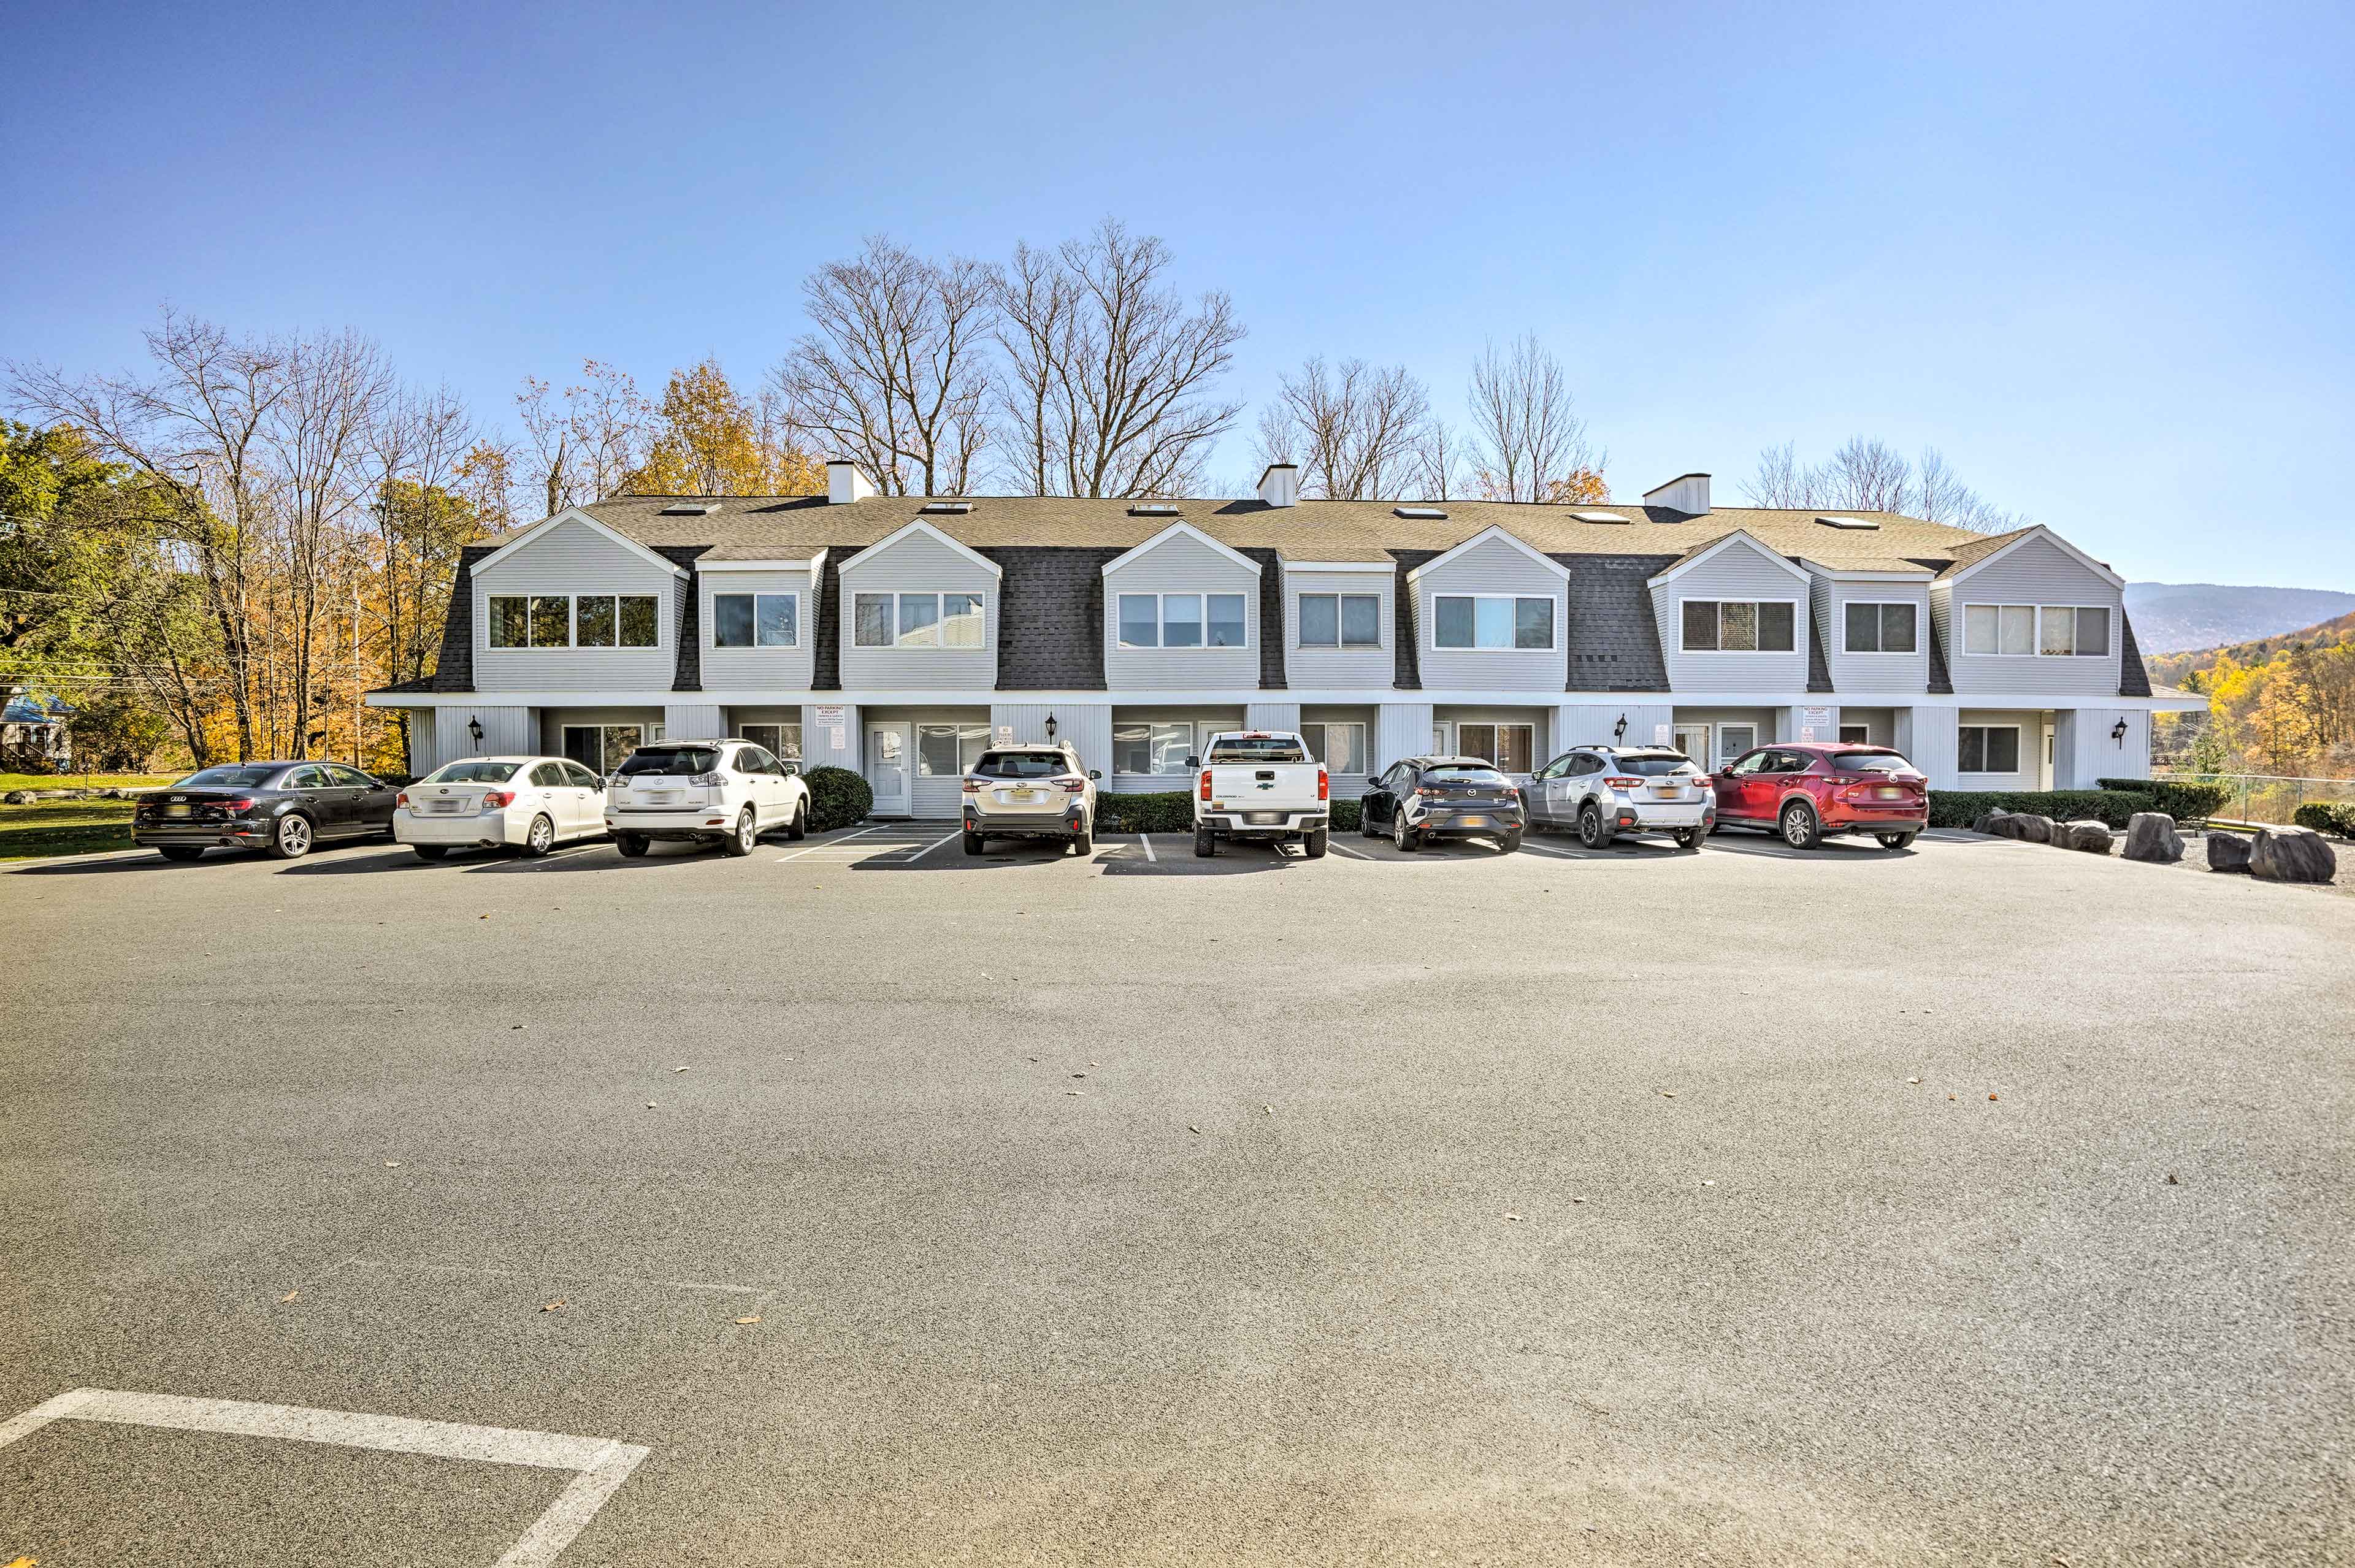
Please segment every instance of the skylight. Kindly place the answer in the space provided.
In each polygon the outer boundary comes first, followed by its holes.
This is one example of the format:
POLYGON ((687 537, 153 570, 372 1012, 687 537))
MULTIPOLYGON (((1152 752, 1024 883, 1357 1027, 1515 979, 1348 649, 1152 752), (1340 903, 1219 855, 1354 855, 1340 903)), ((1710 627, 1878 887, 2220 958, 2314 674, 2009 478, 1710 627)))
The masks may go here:
POLYGON ((719 510, 720 505, 716 501, 692 500, 679 500, 671 502, 663 507, 659 515, 669 516, 708 516, 719 510))
POLYGON ((1181 508, 1175 505, 1167 503, 1137 503, 1129 508, 1131 515, 1151 517, 1177 517, 1181 515, 1181 508))
POLYGON ((1817 521, 1822 525, 1838 528, 1872 530, 1880 528, 1881 525, 1876 520, 1856 517, 1826 515, 1817 517, 1817 521))
POLYGON ((1600 525, 1623 525, 1630 523, 1630 519, 1616 513, 1595 511, 1582 511, 1573 514, 1580 521, 1600 525))
POLYGON ((1401 506, 1394 508, 1395 515, 1402 518, 1416 519, 1445 519, 1449 515, 1444 508, 1425 507, 1401 506))
POLYGON ((924 513, 938 514, 963 514, 970 512, 972 505, 968 502, 936 501, 924 504, 920 510, 924 513))

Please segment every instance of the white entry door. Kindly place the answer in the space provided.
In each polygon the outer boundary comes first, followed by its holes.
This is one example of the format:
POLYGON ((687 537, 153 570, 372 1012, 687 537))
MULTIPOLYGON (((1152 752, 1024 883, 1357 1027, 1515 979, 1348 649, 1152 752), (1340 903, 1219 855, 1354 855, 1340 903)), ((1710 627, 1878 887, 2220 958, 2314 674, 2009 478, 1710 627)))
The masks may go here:
POLYGON ((866 776, 873 795, 874 815, 905 816, 911 814, 911 760, 913 745, 912 724, 870 723, 866 728, 866 776))

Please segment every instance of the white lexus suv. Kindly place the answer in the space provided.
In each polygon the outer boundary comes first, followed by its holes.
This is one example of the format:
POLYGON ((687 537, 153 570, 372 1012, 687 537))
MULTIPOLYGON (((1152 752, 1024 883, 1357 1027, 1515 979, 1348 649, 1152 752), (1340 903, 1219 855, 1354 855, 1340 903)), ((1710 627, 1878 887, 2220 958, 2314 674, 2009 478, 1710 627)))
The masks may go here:
POLYGON ((626 758, 608 782, 603 819, 622 856, 643 857, 654 840, 716 843, 730 856, 750 855, 762 833, 782 827, 789 838, 801 839, 807 831, 811 794, 796 763, 779 759, 762 747, 741 739, 723 740, 667 740, 642 744, 626 758))

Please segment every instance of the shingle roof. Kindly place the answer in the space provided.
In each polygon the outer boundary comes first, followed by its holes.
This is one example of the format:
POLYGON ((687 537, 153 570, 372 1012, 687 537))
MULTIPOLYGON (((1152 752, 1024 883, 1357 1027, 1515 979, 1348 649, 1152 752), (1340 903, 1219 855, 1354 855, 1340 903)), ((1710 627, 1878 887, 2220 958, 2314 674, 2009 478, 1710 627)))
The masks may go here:
POLYGON ((1668 680, 1647 581, 1672 563, 1674 558, 1656 555, 1584 555, 1563 553, 1552 557, 1569 571, 1567 689, 1584 691, 1660 691, 1668 689, 1668 680))
POLYGON ((1948 558, 1937 571, 1941 578, 1951 576, 2035 530, 2033 526, 1998 535, 1972 535, 1943 552, 1948 558))
POLYGON ((1820 627, 1815 617, 1811 614, 1806 616, 1809 632, 1808 671, 1806 689, 1810 693, 1832 693, 1835 688, 1830 675, 1820 627))
POLYGON ((987 546, 980 551, 1000 567, 996 686, 1003 690, 1103 690, 1107 686, 1103 658, 1103 566, 1123 552, 1115 548, 1074 549, 987 546))
POLYGON ((2148 697, 2153 695, 2147 667, 2143 662, 2130 621, 2121 608, 2121 657, 2119 695, 2132 697, 2148 697))

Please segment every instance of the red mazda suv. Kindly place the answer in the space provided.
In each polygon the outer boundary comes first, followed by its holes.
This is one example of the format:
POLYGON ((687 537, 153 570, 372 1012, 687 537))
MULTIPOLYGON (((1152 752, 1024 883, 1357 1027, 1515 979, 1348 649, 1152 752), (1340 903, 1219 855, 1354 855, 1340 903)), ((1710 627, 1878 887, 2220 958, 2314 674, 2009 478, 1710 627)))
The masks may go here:
POLYGON ((1717 827, 1750 827, 1776 833, 1793 848, 1812 848, 1828 837, 1870 832, 1885 849, 1903 850, 1926 826, 1928 808, 1927 779, 1900 753, 1888 748, 1854 744, 1779 743, 1749 752, 1714 775, 1717 827))

